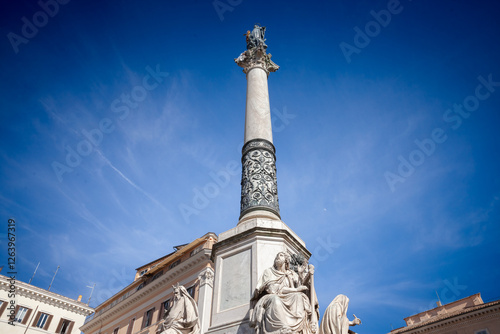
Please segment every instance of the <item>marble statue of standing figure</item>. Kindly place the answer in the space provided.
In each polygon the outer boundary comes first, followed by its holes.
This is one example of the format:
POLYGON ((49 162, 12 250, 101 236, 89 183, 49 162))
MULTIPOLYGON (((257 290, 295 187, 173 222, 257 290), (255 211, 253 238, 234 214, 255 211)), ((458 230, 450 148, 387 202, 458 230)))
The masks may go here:
POLYGON ((184 286, 178 284, 172 287, 174 292, 173 304, 171 308, 165 312, 165 316, 163 324, 160 325, 157 331, 158 334, 200 334, 200 328, 198 311, 196 302, 194 300, 189 294, 184 286))
POLYGON ((290 270, 290 255, 282 251, 276 255, 273 266, 264 271, 257 284, 252 300, 252 312, 250 316, 250 326, 255 328, 256 334, 284 334, 288 333, 307 334, 312 334, 316 332, 318 324, 313 322, 312 314, 317 303, 317 299, 312 301, 306 292, 312 288, 302 284, 304 282, 295 271, 290 270))
POLYGON ((349 300, 347 296, 341 294, 336 296, 330 304, 325 311, 323 318, 321 322, 320 330, 320 334, 357 334, 350 330, 348 326, 353 326, 361 324, 361 320, 354 315, 355 319, 350 322, 347 316, 347 311, 349 300))

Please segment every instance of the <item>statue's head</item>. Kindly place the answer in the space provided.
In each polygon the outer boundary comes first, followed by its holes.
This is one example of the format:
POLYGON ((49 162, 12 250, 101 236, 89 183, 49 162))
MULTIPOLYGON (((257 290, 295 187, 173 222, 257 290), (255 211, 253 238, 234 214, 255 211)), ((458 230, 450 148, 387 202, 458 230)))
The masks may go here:
POLYGON ((347 312, 348 305, 349 301, 349 298, 346 296, 342 294, 339 294, 339 295, 335 297, 332 303, 339 305, 341 312, 344 316, 347 312))
POLYGON ((290 256, 288 253, 284 252, 280 252, 275 256, 274 267, 277 269, 281 269, 282 265, 285 264, 285 268, 287 271, 290 267, 290 256))
POLYGON ((181 290, 178 282, 177 284, 172 286, 173 287, 174 299, 179 299, 181 292, 181 290))

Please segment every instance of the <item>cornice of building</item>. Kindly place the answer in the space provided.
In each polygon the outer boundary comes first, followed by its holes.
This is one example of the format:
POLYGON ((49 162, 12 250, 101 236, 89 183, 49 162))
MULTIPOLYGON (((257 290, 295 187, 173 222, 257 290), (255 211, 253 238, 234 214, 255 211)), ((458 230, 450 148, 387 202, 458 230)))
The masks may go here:
MULTIPOLYGON (((45 304, 61 308, 62 309, 71 311, 80 315, 88 316, 95 310, 84 303, 78 301, 61 295, 32 285, 15 279, 15 295, 21 296, 35 300, 45 304)), ((0 289, 7 291, 9 291, 11 285, 10 278, 0 274, 0 289)))
POLYGON ((436 329, 445 327, 445 328, 450 329, 477 321, 480 318, 500 317, 500 300, 482 304, 466 308, 461 310, 440 315, 419 323, 397 329, 390 332, 390 334, 410 333, 413 334, 425 333, 436 329))
MULTIPOLYGON (((196 239, 182 247, 182 249, 159 258, 148 263, 151 264, 161 260, 156 266, 143 276, 136 279, 108 299, 103 302, 95 308, 95 312, 98 314, 101 310, 109 308, 111 304, 120 299, 127 299, 131 294, 125 297, 126 294, 136 290, 138 286, 144 283, 149 278, 161 271, 166 269, 170 272, 173 268, 167 268, 170 264, 183 256, 188 252, 208 242, 210 238, 214 239, 214 242, 217 242, 217 235, 211 231, 201 237, 196 239)), ((146 265, 142 265, 139 269, 148 266, 146 265)))
POLYGON ((162 287, 171 284, 175 278, 200 263, 205 262, 210 263, 211 249, 203 249, 203 250, 182 262, 177 266, 169 270, 157 279, 144 286, 143 288, 132 293, 126 298, 122 300, 112 307, 98 315, 94 316, 94 318, 82 326, 80 330, 84 332, 91 331, 102 323, 111 318, 117 314, 124 312, 138 303, 140 300, 145 298, 162 287))
POLYGON ((442 310, 447 310, 453 307, 454 306, 469 300, 469 301, 473 301, 473 300, 478 298, 481 305, 484 304, 481 298, 481 294, 480 293, 476 293, 476 294, 469 296, 463 298, 447 304, 438 306, 432 309, 421 312, 410 316, 403 319, 406 321, 413 318, 418 318, 424 315, 429 314, 434 312, 437 313, 442 310))

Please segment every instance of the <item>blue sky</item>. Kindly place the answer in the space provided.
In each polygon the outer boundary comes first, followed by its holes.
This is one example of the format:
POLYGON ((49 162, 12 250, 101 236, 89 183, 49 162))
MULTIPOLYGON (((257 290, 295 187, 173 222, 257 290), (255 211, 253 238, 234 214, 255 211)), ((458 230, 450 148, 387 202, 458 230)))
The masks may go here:
POLYGON ((491 1, 362 1, 272 2, 239 0, 201 1, 62 1, 47 8, 48 16, 37 1, 2 2, 0 13, 0 74, 0 126, 1 214, 5 227, 0 231, 1 265, 7 264, 6 230, 8 217, 16 218, 18 280, 29 281, 38 262, 40 266, 32 283, 47 289, 57 265, 61 267, 50 290, 75 298, 81 293, 87 301, 92 283, 97 285, 90 306, 95 306, 132 281, 134 269, 210 231, 218 234, 235 226, 239 215, 240 152, 243 139, 246 79, 234 60, 246 47, 243 34, 257 22, 267 27, 268 50, 281 69, 268 77, 277 160, 281 217, 304 241, 313 254, 321 313, 337 294, 344 293, 351 299, 349 314, 355 313, 363 322, 358 333, 385 333, 404 324, 403 318, 434 306, 437 292, 446 303, 481 291, 484 301, 500 299, 499 279, 500 233, 499 123, 500 83, 499 5, 491 1), (209 189, 205 200, 199 196, 209 189))

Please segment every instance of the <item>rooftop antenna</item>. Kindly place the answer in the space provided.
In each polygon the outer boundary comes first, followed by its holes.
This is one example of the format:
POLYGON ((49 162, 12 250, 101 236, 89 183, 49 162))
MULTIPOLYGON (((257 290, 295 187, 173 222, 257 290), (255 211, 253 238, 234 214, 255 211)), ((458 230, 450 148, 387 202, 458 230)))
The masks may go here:
POLYGON ((438 307, 441 307, 442 305, 440 298, 437 292, 437 290, 435 290, 438 300, 436 304, 437 304, 438 307))
POLYGON ((29 281, 29 283, 27 284, 31 284, 32 280, 34 277, 36 273, 40 263, 39 261, 34 271, 33 275, 29 281))
POLYGON ((94 283, 93 286, 88 286, 86 287, 91 288, 91 292, 89 297, 87 305, 89 305, 93 292, 93 291, 95 287, 96 283, 94 283))
POLYGON ((50 289, 57 273, 60 267, 61 266, 57 266, 57 268, 55 272, 51 282, 49 286, 48 291, 50 291, 50 289))

